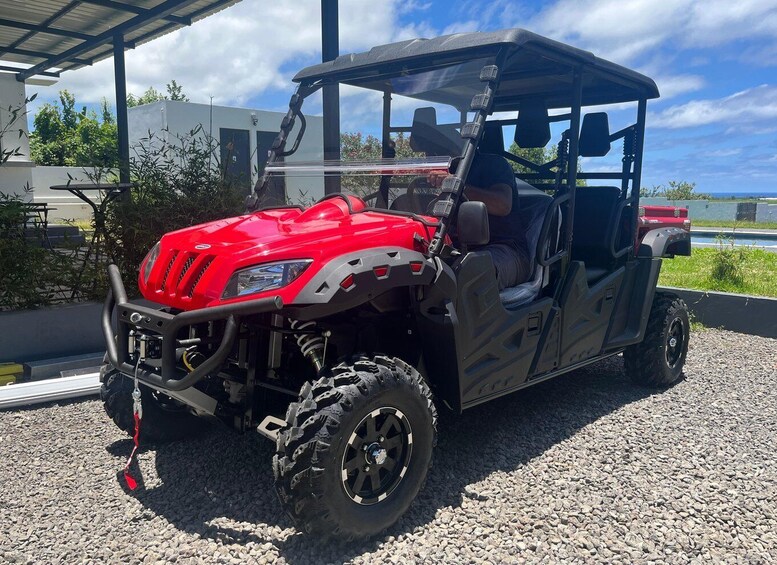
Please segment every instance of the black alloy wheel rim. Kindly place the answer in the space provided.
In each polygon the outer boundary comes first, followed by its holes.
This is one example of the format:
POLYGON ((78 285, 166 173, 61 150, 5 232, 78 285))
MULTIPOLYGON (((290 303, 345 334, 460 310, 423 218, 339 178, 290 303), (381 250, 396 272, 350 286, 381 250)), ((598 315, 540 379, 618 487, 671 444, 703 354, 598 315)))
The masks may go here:
POLYGON ((679 318, 675 318, 670 324, 667 334, 666 347, 666 361, 669 367, 674 369, 682 355, 685 339, 683 321, 679 318))
POLYGON ((401 411, 392 407, 382 407, 374 410, 364 417, 355 428, 348 440, 343 457, 341 471, 342 484, 348 496, 355 502, 362 505, 371 505, 385 500, 399 484, 407 472, 413 447, 413 436, 409 421, 401 411))

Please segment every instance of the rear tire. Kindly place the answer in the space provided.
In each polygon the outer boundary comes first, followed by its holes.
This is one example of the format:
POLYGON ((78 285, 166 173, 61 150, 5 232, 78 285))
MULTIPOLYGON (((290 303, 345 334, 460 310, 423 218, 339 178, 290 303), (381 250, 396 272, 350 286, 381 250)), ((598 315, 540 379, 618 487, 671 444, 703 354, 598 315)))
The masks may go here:
MULTIPOLYGON (((153 443, 161 443, 178 440, 191 435, 199 427, 200 421, 174 400, 140 383, 143 416, 141 421, 139 441, 153 443)), ((134 388, 134 381, 108 364, 102 367, 100 396, 107 414, 119 428, 131 437, 134 437, 135 428, 134 421, 132 392, 134 388)))
POLYGON ((425 482, 436 440, 436 412, 429 389, 415 369, 397 358, 377 357, 372 360, 361 360, 351 364, 341 364, 332 371, 333 376, 304 385, 300 393, 300 401, 289 406, 286 417, 287 427, 277 435, 277 452, 273 460, 276 490, 286 511, 300 529, 323 538, 335 537, 347 539, 367 537, 381 532, 393 524, 408 508, 425 482))
POLYGON ((690 331, 690 324, 687 306, 680 297, 672 293, 656 292, 647 325, 644 339, 641 343, 628 347, 624 352, 625 368, 632 381, 639 385, 653 387, 668 387, 680 379, 687 354, 690 331))

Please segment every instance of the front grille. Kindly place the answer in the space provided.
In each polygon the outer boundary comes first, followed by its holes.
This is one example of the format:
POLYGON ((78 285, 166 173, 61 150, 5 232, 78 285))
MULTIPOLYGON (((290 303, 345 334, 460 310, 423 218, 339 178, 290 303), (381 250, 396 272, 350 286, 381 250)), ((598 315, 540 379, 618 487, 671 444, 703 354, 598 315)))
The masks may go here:
POLYGON ((188 289, 187 296, 190 298, 192 298, 195 289, 197 285, 214 259, 210 257, 204 260, 196 276, 193 280, 188 289))
POLYGON ((196 258, 198 254, 190 254, 186 260, 181 270, 176 286, 180 286, 181 283, 188 270, 190 269, 196 258))
POLYGON ((169 262, 164 275, 162 281, 160 288, 161 291, 164 291, 168 277, 178 254, 178 251, 174 251, 172 256, 169 262))

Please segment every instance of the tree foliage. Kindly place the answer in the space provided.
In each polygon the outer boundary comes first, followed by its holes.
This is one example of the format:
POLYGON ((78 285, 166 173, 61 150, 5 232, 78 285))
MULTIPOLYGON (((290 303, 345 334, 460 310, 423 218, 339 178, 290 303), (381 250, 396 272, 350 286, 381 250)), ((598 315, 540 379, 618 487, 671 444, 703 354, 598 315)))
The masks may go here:
POLYGON ((652 188, 644 187, 640 190, 640 197, 664 197, 670 200, 695 200, 708 199, 709 195, 702 193, 695 193, 696 183, 684 181, 676 181, 672 180, 666 185, 654 185, 652 188))
POLYGON ((168 100, 188 102, 189 98, 183 93, 183 87, 174 80, 166 84, 166 94, 161 93, 151 86, 142 94, 138 97, 131 93, 127 97, 127 103, 128 107, 133 107, 151 103, 163 100, 168 100))
MULTIPOLYGON (((59 92, 59 102, 44 104, 34 117, 34 131, 30 136, 31 159, 39 165, 111 168, 118 165, 118 134, 115 115, 105 99, 101 101, 99 112, 89 111, 84 107, 77 111, 75 97, 70 92, 64 90, 59 92)), ((128 108, 161 100, 189 101, 181 86, 173 79, 166 87, 166 95, 151 87, 139 97, 129 94, 127 98, 128 108)))
POLYGON ((83 107, 77 111, 74 96, 65 89, 59 93, 59 102, 44 104, 33 118, 34 130, 30 135, 31 158, 39 165, 94 167, 113 167, 118 163, 117 130, 116 121, 106 100, 101 100, 100 115, 83 107))

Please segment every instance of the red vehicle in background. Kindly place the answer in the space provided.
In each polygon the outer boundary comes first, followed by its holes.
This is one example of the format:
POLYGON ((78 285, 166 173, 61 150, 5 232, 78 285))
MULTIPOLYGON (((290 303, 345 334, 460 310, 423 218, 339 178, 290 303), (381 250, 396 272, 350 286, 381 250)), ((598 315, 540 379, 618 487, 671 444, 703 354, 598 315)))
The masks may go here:
POLYGON ((686 231, 690 232, 691 224, 687 208, 671 206, 647 205, 643 205, 639 207, 638 227, 638 241, 641 241, 648 232, 655 229, 669 227, 681 228, 686 231))

